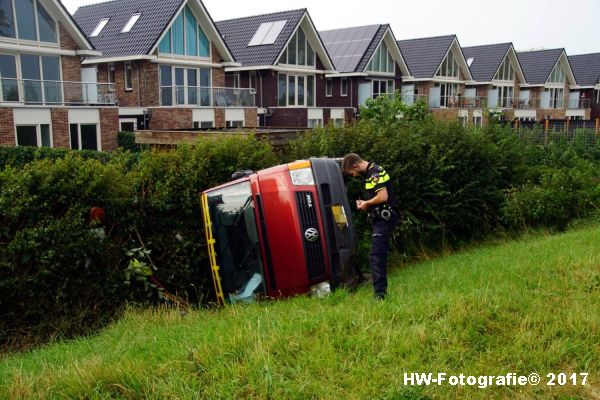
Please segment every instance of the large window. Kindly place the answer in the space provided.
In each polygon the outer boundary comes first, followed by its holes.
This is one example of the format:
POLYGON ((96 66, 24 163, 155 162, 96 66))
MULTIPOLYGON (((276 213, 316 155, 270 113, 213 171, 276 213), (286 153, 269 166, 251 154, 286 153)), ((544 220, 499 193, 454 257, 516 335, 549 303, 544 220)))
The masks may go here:
POLYGON ((16 125, 17 142, 17 146, 51 147, 51 140, 50 125, 46 124, 42 124, 38 125, 16 125))
POLYGON ((188 6, 177 16, 170 29, 166 33, 159 45, 159 53, 172 54, 185 56, 210 57, 210 41, 198 23, 196 18, 188 6))
POLYGON ((372 80, 372 98, 376 98, 383 95, 392 95, 394 92, 394 80, 372 80))
POLYGON ((19 101, 23 98, 26 103, 35 104, 53 104, 62 103, 62 86, 60 72, 60 61, 59 57, 51 56, 42 56, 26 54, 19 55, 20 67, 20 74, 18 77, 17 60, 17 56, 0 54, 0 101, 19 101), (22 79, 22 84, 23 92, 19 93, 18 78, 22 79))
POLYGON ((494 78, 494 80, 510 81, 513 82, 515 77, 515 73, 513 68, 508 57, 506 57, 501 65, 498 70, 494 78))
POLYGON ((440 107, 456 107, 458 102, 458 85, 454 83, 439 83, 440 91, 440 107))
POLYGON ((278 105, 283 107, 287 106, 306 107, 315 107, 315 79, 313 75, 301 75, 279 74, 278 79, 278 105))
POLYGON ((0 100, 5 101, 19 101, 18 84, 17 77, 16 56, 0 54, 0 94, 1 92, 0 100))
POLYGON ((0 37, 8 37, 15 38, 16 36, 13 11, 12 0, 0 0, 0 37))
POLYGON ((383 40, 375 52, 370 62, 367 67, 367 70, 372 72, 393 73, 395 72, 395 64, 386 44, 383 40))
POLYGON ((160 72, 161 92, 160 97, 162 106, 183 105, 190 105, 211 106, 211 91, 210 78, 211 70, 208 68, 187 68, 175 67, 167 65, 160 65, 160 72))
POLYGON ((459 78, 459 67, 453 55, 452 51, 450 51, 442 63, 435 75, 435 76, 440 77, 448 77, 459 78))
POLYGON ((316 59, 315 54, 303 30, 300 27, 290 40, 287 48, 284 51, 279 61, 280 64, 300 65, 307 66, 315 66, 316 59))
POLYGON ((547 88, 546 87, 545 92, 549 92, 549 108, 553 109, 562 108, 563 108, 564 102, 564 89, 562 88, 547 88))
POLYGON ((98 128, 97 124, 70 124, 70 131, 71 149, 76 150, 100 150, 99 145, 98 128))
POLYGON ((551 73, 547 83, 565 83, 565 81, 566 77, 564 72, 560 65, 559 61, 555 66, 551 73))
POLYGON ((62 89, 60 79, 60 61, 58 57, 50 56, 38 56, 36 55, 20 54, 21 74, 23 81, 24 98, 26 103, 62 103, 62 89))
POLYGON ((0 0, 0 37, 5 37, 36 41, 57 43, 57 25, 42 5, 38 0, 0 0))
MULTIPOLYGON (((498 102, 497 106, 505 108, 511 108, 513 104, 513 94, 514 90, 513 86, 499 86, 495 88, 498 92, 498 102)), ((494 105, 490 103, 490 107, 494 107, 494 105)))

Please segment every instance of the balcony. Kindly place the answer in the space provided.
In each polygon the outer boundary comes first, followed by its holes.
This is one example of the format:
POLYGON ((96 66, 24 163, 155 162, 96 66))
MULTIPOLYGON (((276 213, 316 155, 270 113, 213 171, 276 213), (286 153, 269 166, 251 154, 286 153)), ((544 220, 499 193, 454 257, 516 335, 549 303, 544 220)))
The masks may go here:
POLYGON ((255 102, 256 93, 255 89, 249 88, 235 88, 211 87, 189 86, 160 86, 160 92, 161 106, 178 106, 182 105, 206 107, 238 108, 251 107, 255 107, 256 101, 255 102))
POLYGON ((513 103, 515 109, 561 109, 565 108, 572 109, 584 109, 592 107, 590 99, 569 98, 566 103, 563 99, 535 98, 524 99, 520 98, 514 98, 513 103))
POLYGON ((117 103, 113 84, 64 81, 52 81, 6 78, 0 78, 0 104, 32 105, 55 106, 113 106, 117 103))
POLYGON ((402 98, 404 103, 410 105, 419 102, 425 102, 430 109, 448 108, 453 109, 479 109, 487 107, 487 97, 478 97, 450 96, 441 96, 433 98, 426 95, 411 95, 403 94, 402 98))

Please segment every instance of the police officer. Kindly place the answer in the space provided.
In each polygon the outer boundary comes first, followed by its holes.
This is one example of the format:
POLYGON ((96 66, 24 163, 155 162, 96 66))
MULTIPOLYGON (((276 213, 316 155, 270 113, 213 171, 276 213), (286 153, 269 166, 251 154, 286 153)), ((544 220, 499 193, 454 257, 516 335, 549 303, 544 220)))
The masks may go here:
POLYGON ((398 215, 394 209, 395 205, 394 193, 389 174, 381 167, 374 163, 363 160, 358 154, 350 153, 343 158, 342 165, 343 172, 354 177, 364 177, 364 185, 367 195, 367 200, 356 200, 356 209, 368 213, 368 219, 372 225, 371 253, 369 258, 373 282, 375 298, 383 300, 387 293, 387 265, 390 236, 398 221, 398 215))

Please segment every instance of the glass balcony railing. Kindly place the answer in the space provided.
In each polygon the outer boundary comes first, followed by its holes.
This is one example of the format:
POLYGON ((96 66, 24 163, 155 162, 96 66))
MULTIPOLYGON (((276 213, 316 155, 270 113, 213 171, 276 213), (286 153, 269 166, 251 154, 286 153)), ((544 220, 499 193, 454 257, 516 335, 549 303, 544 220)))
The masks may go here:
POLYGON ((235 88, 188 86, 160 86, 160 97, 162 106, 194 105, 204 107, 221 107, 225 108, 242 107, 255 107, 256 102, 255 100, 256 94, 255 89, 247 88, 235 88))
POLYGON ((15 103, 37 105, 63 105, 67 106, 110 105, 115 105, 117 101, 114 91, 114 84, 77 82, 67 81, 52 81, 6 78, 0 78, 0 103, 15 103))
POLYGON ((420 101, 425 102, 430 109, 446 108, 459 109, 486 108, 487 106, 487 98, 478 96, 474 97, 454 96, 440 96, 433 99, 426 95, 410 95, 404 94, 402 97, 404 104, 414 104, 420 101))

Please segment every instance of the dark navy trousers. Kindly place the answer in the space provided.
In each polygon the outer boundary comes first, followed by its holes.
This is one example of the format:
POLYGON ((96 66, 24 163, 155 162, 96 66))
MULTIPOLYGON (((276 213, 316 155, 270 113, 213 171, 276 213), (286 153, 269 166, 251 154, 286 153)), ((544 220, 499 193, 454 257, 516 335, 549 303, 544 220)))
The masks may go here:
POLYGON ((394 213, 389 221, 378 218, 372 222, 372 231, 371 250, 369 258, 373 284, 374 293, 377 298, 382 298, 386 297, 388 284, 387 279, 387 267, 389 248, 389 243, 391 235, 398 221, 398 216, 394 213))

